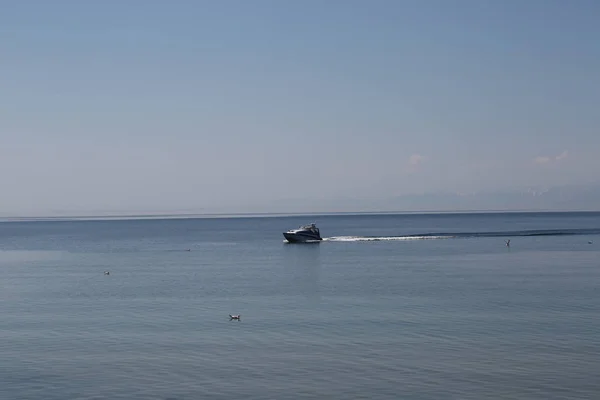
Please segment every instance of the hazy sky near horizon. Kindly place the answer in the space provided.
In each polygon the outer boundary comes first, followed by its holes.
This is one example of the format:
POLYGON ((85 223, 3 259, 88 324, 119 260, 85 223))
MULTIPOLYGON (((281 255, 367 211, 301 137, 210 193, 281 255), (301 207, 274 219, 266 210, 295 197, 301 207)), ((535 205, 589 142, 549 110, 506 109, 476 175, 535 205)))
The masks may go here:
POLYGON ((242 213, 247 205, 281 204, 286 199, 308 198, 314 210, 334 198, 353 197, 380 199, 405 194, 442 191, 458 192, 594 182, 598 179, 600 140, 600 3, 593 1, 528 0, 302 1, 76 1, 0 1, 0 179, 2 183, 1 211, 14 214, 92 210, 170 210, 221 207, 242 213))

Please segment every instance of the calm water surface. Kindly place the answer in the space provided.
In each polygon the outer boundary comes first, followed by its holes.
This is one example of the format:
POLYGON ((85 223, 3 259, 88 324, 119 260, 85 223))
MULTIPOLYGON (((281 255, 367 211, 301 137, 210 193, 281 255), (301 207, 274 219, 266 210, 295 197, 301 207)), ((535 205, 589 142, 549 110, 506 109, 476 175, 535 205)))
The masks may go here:
POLYGON ((600 399, 600 213, 531 214, 384 215, 299 217, 96 221, 0 222, 0 398, 8 399, 338 399, 600 399), (315 245, 285 244, 280 232, 314 220, 327 240, 315 245), (230 321, 228 314, 242 314, 242 321, 230 321))

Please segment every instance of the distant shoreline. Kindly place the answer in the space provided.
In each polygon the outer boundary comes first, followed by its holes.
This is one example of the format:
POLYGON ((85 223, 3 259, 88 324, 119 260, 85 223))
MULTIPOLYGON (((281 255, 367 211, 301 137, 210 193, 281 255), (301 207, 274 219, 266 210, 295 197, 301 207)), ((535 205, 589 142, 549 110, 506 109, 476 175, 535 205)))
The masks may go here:
POLYGON ((124 220, 155 220, 160 219, 164 220, 185 219, 215 219, 238 218, 282 218, 304 217, 311 218, 335 216, 402 215, 441 215, 464 214, 541 214, 596 213, 600 212, 599 210, 433 210, 431 211, 367 211, 347 212, 279 213, 199 213, 129 214, 83 215, 37 216, 0 216, 0 222, 29 222, 72 221, 101 221, 124 220))

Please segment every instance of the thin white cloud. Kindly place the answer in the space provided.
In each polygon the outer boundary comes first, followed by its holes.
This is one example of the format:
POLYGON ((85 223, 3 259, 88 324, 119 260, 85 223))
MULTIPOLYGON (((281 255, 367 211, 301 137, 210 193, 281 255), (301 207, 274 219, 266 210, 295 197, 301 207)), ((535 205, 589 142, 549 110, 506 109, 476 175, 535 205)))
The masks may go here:
POLYGON ((410 156, 408 161, 409 165, 414 166, 421 164, 424 160, 426 158, 419 154, 414 154, 410 156))
POLYGON ((566 159, 568 156, 568 150, 567 152, 566 150, 561 153, 555 156, 539 156, 534 158, 533 161, 534 163, 539 165, 546 164, 553 162, 557 162, 566 159))
POLYGON ((550 162, 551 158, 546 156, 539 156, 535 158, 534 161, 537 164, 546 164, 550 162))
POLYGON ((410 174, 415 173, 419 170, 426 159, 425 157, 420 154, 413 154, 408 158, 407 163, 406 169, 405 171, 410 174))
POLYGON ((563 151, 562 153, 555 157, 555 160, 562 160, 568 157, 568 151, 563 151))

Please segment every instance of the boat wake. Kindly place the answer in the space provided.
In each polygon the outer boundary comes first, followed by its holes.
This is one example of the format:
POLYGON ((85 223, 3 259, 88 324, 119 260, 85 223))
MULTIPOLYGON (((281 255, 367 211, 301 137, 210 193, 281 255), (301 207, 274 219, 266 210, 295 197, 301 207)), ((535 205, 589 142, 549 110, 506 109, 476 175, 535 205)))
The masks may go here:
POLYGON ((508 237, 554 236, 591 235, 600 235, 600 228, 592 228, 590 229, 559 229, 537 230, 501 231, 479 232, 461 232, 427 233, 407 235, 389 236, 339 236, 323 238, 323 241, 340 242, 384 241, 402 241, 415 240, 438 239, 475 238, 508 237))
POLYGON ((437 239, 449 239, 453 237, 451 236, 408 236, 372 237, 350 236, 339 236, 335 237, 323 238, 323 241, 342 242, 349 242, 372 241, 399 241, 414 240, 437 239))

